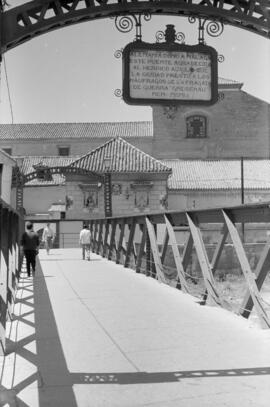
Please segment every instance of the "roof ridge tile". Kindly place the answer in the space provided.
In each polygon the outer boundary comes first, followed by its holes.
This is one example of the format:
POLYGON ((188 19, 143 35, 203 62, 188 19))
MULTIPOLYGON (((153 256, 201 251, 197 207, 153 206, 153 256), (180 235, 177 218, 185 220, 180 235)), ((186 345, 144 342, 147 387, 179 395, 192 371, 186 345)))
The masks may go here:
POLYGON ((104 159, 107 155, 111 157, 111 172, 165 172, 170 173, 171 169, 158 160, 139 149, 119 136, 117 136, 109 140, 93 150, 84 155, 70 164, 72 166, 82 166, 94 172, 105 172, 104 163, 104 159))

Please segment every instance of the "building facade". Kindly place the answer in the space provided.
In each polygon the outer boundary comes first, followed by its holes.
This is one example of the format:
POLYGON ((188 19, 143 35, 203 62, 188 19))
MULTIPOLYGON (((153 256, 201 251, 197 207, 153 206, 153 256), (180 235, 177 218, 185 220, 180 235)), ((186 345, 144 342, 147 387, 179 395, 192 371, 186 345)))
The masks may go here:
POLYGON ((16 160, 11 157, 5 152, 1 150, 0 151, 0 198, 8 204, 11 204, 11 193, 12 177, 12 173, 13 169, 16 165, 16 160))
MULTIPOLYGON (((86 219, 104 216, 104 177, 107 172, 110 176, 113 215, 161 211, 167 208, 167 190, 168 178, 171 174, 171 169, 158 160, 143 152, 121 138, 117 137, 108 141, 80 158, 64 157, 27 157, 23 162, 21 169, 22 174, 29 179, 25 180, 23 204, 27 218, 43 220, 47 218, 52 219, 86 219), (109 167, 105 169, 105 162, 109 159, 109 167), (34 173, 34 178, 30 175, 34 173)), ((14 184, 13 193, 13 203, 15 206, 16 188, 14 184)))
POLYGON ((182 106, 152 106, 153 120, 149 122, 84 123, 53 123, 31 124, 0 124, 0 148, 13 156, 82 156, 87 151, 93 150, 112 138, 119 136, 144 152, 158 159, 227 159, 243 157, 253 159, 270 157, 270 108, 269 104, 250 95, 242 90, 243 83, 219 78, 219 101, 211 106, 188 105, 182 106))
POLYGON ((154 139, 152 156, 161 159, 230 159, 243 157, 248 158, 270 158, 270 105, 242 91, 242 84, 236 82, 219 79, 219 90, 220 100, 214 105, 205 107, 195 106, 167 107, 157 106, 153 107, 153 129, 154 139))
MULTIPOLYGON (((104 159, 111 158, 112 205, 115 215, 129 214, 170 209, 180 210, 218 206, 229 206, 242 203, 244 194, 244 202, 257 202, 270 200, 270 110, 268 104, 242 91, 242 83, 219 78, 219 100, 214 106, 152 106, 153 122, 84 123, 0 124, 0 147, 8 157, 13 156, 21 172, 24 176, 36 171, 44 165, 48 167, 70 167, 77 168, 79 174, 54 174, 51 180, 37 177, 25 182, 23 205, 28 218, 43 220, 50 219, 65 221, 73 219, 77 221, 91 217, 104 217, 104 159), (79 170, 89 171, 89 174, 81 174, 79 170), (98 181, 91 173, 100 175, 98 181), (241 173, 241 159, 244 163, 241 173)), ((16 205, 16 188, 13 188, 12 203, 16 205)))

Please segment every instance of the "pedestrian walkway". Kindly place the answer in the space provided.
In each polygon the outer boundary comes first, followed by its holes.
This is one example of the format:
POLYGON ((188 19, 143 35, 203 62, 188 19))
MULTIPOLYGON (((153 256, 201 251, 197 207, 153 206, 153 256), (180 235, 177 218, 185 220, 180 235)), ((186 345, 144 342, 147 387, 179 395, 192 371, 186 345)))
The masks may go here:
POLYGON ((269 405, 270 393, 270 331, 252 326, 250 322, 223 309, 199 305, 196 299, 175 289, 93 254, 90 262, 81 260, 81 251, 77 249, 59 249, 47 254, 41 249, 36 277, 32 279, 22 278, 18 289, 13 322, 9 324, 8 343, 8 355, 0 360, 1 372, 1 388, 0 405, 15 407, 177 407, 213 407, 226 406, 235 407, 244 406, 265 407, 269 405))

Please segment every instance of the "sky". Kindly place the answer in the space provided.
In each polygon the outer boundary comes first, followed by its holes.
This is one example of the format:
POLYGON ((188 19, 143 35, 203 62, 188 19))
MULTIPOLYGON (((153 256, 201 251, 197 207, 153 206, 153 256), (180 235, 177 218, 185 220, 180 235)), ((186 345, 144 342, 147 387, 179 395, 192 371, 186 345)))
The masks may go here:
MULTIPOLYGON (((5 59, 14 123, 73 122, 103 122, 152 120, 152 109, 148 106, 129 106, 120 98, 114 95, 115 89, 122 89, 122 61, 114 56, 115 51, 121 49, 134 40, 135 30, 127 34, 120 33, 115 27, 114 19, 103 19, 90 22, 85 22, 44 34, 5 53, 5 59)), ((207 45, 213 46, 225 59, 224 63, 218 63, 218 76, 242 82, 244 91, 270 103, 270 41, 255 34, 226 25, 223 34, 216 39, 205 35, 207 45)), ((190 24, 185 17, 153 16, 151 20, 142 24, 143 41, 154 43, 156 31, 164 31, 167 24, 174 24, 177 32, 184 32, 186 44, 195 45, 198 37, 197 24, 190 24)), ((2 62, 0 85, 0 123, 13 123, 7 88, 7 82, 4 67, 2 62)), ((23 3, 23 1, 9 0, 12 5, 23 3)))

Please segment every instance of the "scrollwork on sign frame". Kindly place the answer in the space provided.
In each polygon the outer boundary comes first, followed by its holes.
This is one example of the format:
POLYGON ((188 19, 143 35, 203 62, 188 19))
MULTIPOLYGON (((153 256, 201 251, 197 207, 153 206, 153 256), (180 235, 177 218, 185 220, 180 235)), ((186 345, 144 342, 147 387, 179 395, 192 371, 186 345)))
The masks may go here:
POLYGON ((193 17, 193 16, 188 18, 189 23, 193 24, 194 23, 198 20, 199 24, 198 30, 199 34, 198 40, 199 44, 205 44, 205 40, 204 35, 205 31, 209 36, 213 37, 217 37, 221 35, 223 33, 224 29, 224 25, 222 21, 212 20, 210 20, 206 18, 205 19, 198 17, 193 17))
POLYGON ((118 59, 122 58, 123 53, 123 49, 119 49, 115 51, 114 56, 117 60, 118 59))
POLYGON ((141 41, 142 39, 142 16, 145 21, 150 21, 151 17, 151 13, 145 13, 141 14, 135 14, 120 16, 115 17, 115 25, 118 31, 122 33, 126 33, 131 32, 135 25, 136 32, 135 41, 141 41))
POLYGON ((123 93, 122 89, 118 89, 120 88, 116 89, 115 88, 114 95, 117 97, 122 97, 123 93))
POLYGON ((166 32, 160 30, 156 32, 155 38, 156 36, 156 42, 159 43, 163 41, 164 40, 166 40, 166 42, 179 42, 180 44, 184 44, 185 42, 185 34, 182 32, 174 32, 172 37, 168 40, 168 37, 166 36, 166 32))

